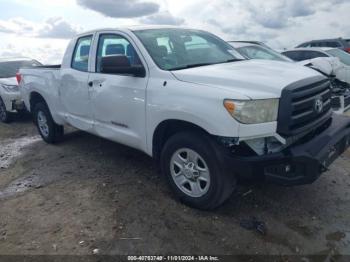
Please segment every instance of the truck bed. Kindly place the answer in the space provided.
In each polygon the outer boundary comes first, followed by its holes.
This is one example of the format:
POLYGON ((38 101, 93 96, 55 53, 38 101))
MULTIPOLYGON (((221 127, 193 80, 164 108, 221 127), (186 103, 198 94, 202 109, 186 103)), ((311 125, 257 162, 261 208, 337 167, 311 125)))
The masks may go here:
POLYGON ((42 96, 46 98, 47 103, 53 110, 54 114, 59 112, 59 95, 60 79, 60 75, 61 65, 49 65, 47 66, 40 66, 33 68, 21 68, 18 73, 20 74, 25 83, 21 89, 22 98, 26 106, 26 108, 30 109, 30 100, 32 92, 37 92, 42 96))

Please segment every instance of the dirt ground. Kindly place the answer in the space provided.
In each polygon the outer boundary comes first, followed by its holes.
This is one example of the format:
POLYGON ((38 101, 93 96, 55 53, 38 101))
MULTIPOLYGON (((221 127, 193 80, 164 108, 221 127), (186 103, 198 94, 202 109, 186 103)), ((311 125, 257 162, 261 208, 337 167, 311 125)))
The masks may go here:
POLYGON ((20 117, 8 126, 0 123, 0 255, 40 255, 44 254, 59 255, 78 255, 91 254, 95 248, 102 254, 114 255, 141 254, 213 254, 217 255, 230 254, 300 255, 306 257, 310 255, 322 255, 326 258, 333 255, 350 255, 350 152, 348 151, 331 166, 331 170, 311 185, 288 188, 270 185, 240 186, 227 203, 217 211, 205 212, 191 209, 175 201, 170 191, 149 157, 132 149, 77 131, 70 131, 63 142, 54 146, 45 144, 39 137, 29 117, 20 117), (266 235, 245 229, 240 226, 242 220, 254 217, 265 223, 267 230, 266 235))

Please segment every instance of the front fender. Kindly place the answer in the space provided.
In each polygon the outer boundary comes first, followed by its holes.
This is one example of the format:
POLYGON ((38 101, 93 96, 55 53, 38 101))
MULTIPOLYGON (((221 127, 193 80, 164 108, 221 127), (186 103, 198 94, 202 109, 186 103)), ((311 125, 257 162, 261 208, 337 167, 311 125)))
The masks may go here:
POLYGON ((203 115, 198 115, 188 112, 182 112, 171 110, 163 111, 157 113, 153 113, 151 118, 149 120, 147 128, 147 153, 152 156, 153 152, 153 136, 158 126, 166 121, 173 120, 183 121, 199 127, 207 132, 212 135, 220 136, 233 137, 237 137, 239 130, 239 124, 230 117, 229 118, 230 121, 223 120, 218 116, 216 120, 207 116, 203 115))

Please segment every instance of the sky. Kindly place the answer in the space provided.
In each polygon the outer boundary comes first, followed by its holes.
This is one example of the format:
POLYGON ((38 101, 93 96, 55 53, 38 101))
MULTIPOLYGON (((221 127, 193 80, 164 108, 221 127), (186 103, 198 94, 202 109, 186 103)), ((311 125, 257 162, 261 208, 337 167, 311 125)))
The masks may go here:
POLYGON ((70 38, 78 33, 94 29, 109 27, 116 28, 130 25, 149 24, 175 25, 206 30, 216 34, 225 40, 255 40, 262 41, 274 48, 280 50, 293 47, 303 42, 314 39, 343 37, 350 38, 350 0, 187 0, 0 0, 0 57, 21 56, 27 56, 47 64, 53 64, 60 63, 70 38))

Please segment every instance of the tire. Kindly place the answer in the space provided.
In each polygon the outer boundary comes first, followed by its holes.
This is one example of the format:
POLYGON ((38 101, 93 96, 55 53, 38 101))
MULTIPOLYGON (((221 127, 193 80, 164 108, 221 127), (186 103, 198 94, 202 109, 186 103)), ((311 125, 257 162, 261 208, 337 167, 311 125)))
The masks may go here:
POLYGON ((221 150, 217 144, 211 141, 210 135, 194 132, 183 132, 174 135, 167 141, 164 147, 160 158, 161 172, 165 175, 170 186, 176 197, 185 204, 191 207, 204 210, 209 210, 214 209, 220 206, 230 197, 236 186, 236 179, 234 174, 228 174, 220 164, 215 150, 221 150))
POLYGON ((39 103, 34 106, 33 115, 34 117, 34 121, 38 129, 38 131, 44 141, 50 144, 53 144, 58 142, 62 140, 64 134, 64 130, 63 126, 57 125, 54 121, 50 112, 49 109, 45 103, 39 103))
POLYGON ((11 113, 6 110, 6 107, 1 97, 0 98, 0 121, 4 123, 8 123, 11 122, 12 118, 12 117, 11 113))

